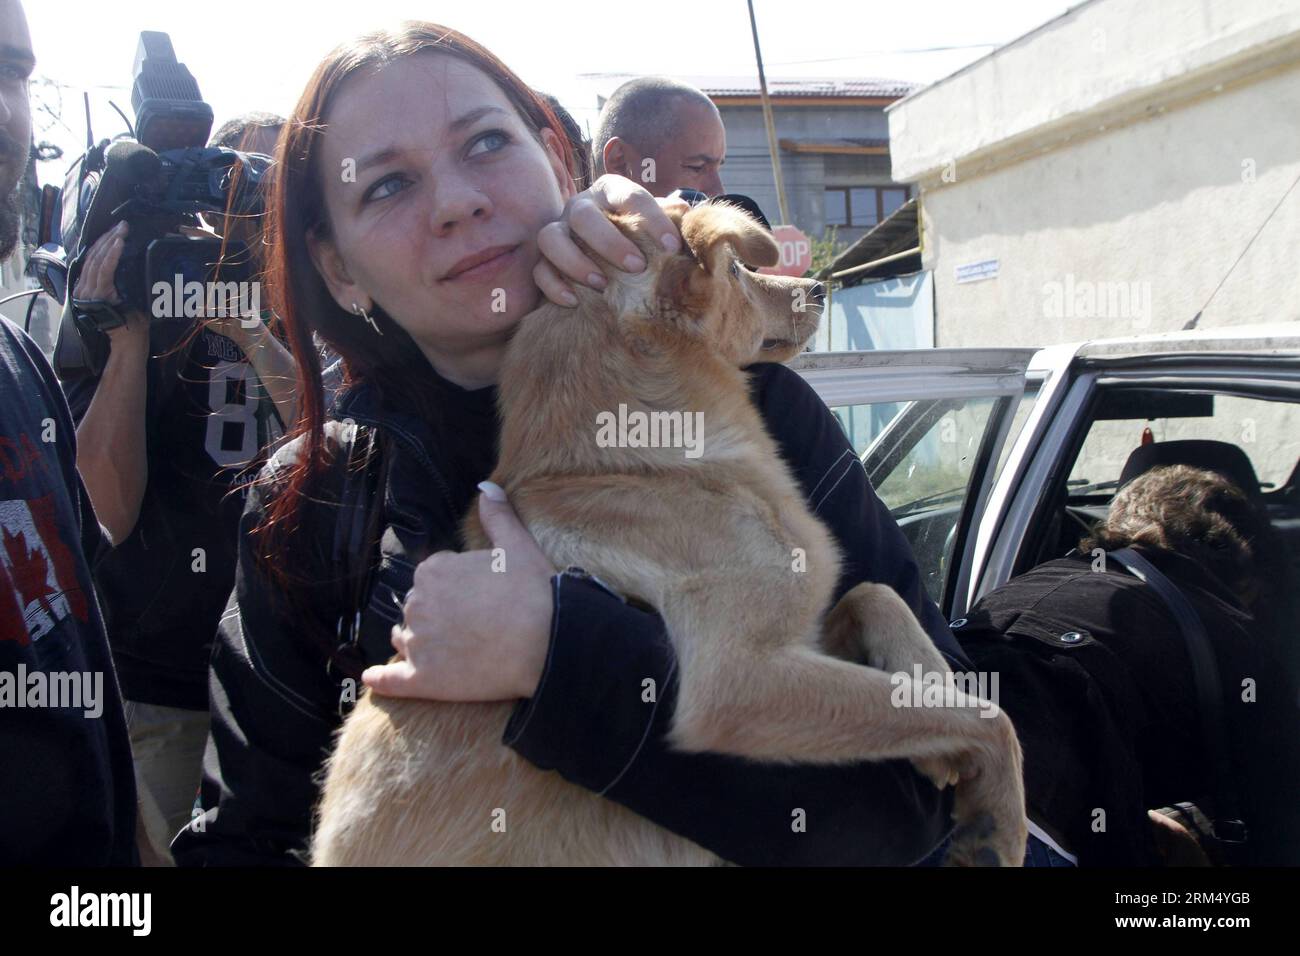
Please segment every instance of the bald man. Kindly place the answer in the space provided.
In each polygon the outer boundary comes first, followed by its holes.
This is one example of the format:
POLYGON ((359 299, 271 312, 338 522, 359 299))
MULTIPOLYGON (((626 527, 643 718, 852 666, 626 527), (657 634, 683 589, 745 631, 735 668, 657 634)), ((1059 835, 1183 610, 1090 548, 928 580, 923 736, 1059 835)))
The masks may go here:
POLYGON ((725 161, 726 134, 718 109, 703 92, 687 84, 664 77, 635 78, 619 87, 605 104, 598 119, 593 148, 596 175, 609 173, 621 175, 642 185, 656 197, 665 197, 677 189, 694 189, 713 197, 725 192, 719 171, 725 161))

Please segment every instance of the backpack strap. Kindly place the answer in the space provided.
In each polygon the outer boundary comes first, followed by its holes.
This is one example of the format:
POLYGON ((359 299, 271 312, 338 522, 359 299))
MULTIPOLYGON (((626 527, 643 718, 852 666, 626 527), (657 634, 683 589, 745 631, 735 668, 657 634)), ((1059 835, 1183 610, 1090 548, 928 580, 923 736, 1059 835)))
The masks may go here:
POLYGON ((1184 593, 1148 560, 1131 547, 1109 552, 1109 556, 1149 587, 1168 607, 1181 633, 1191 663, 1205 753, 1210 763, 1215 799, 1213 830, 1214 841, 1227 859, 1231 859, 1244 848, 1249 834, 1240 812, 1241 806, 1228 749, 1222 690, 1217 658, 1200 615, 1184 593))
POLYGON ((366 426, 348 425, 340 437, 340 454, 345 460, 343 481, 339 501, 338 519, 335 523, 330 558, 335 580, 341 580, 348 598, 337 625, 338 646, 326 666, 331 676, 358 679, 365 665, 360 646, 361 616, 378 562, 378 545, 384 518, 384 498, 390 457, 376 429, 366 426))

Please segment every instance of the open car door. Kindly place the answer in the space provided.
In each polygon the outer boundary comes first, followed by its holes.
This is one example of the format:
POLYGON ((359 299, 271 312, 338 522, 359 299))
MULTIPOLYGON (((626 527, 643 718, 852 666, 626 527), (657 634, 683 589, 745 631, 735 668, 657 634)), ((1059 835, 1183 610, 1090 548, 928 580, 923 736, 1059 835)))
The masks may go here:
POLYGON ((950 619, 964 612, 970 581, 974 525, 983 508, 1011 435, 1033 404, 1034 391, 1027 369, 1035 349, 929 349, 925 350, 805 353, 789 364, 811 384, 841 422, 861 460, 874 489, 889 508, 911 544, 929 594, 950 619))
POLYGON ((1142 443, 1193 439, 1226 446, 1251 464, 1269 521, 1295 554, 1300 541, 1300 322, 1167 333, 1056 346, 1039 351, 1029 363, 1029 383, 1040 382, 1039 394, 996 479, 975 536, 967 598, 970 603, 1040 563, 1066 554, 1107 513, 1128 456, 1142 443))

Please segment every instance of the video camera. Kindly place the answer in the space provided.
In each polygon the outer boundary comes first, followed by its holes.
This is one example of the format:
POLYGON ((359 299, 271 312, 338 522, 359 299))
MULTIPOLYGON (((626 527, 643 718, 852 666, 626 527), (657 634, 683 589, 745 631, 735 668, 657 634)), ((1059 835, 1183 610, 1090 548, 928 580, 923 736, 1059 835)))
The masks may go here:
POLYGON ((100 236, 124 219, 130 226, 114 281, 124 304, 118 308, 106 302, 74 300, 66 311, 55 358, 100 370, 109 347, 103 332, 126 323, 121 309, 137 308, 157 321, 194 320, 192 315, 159 314, 151 305, 156 284, 245 283, 252 277, 251 253, 242 242, 183 234, 182 226, 200 227, 200 212, 259 217, 262 212, 261 184, 272 160, 266 156, 206 145, 214 117, 189 70, 177 60, 167 33, 143 31, 136 55, 131 99, 136 123, 130 135, 93 145, 88 123, 88 148, 68 172, 62 191, 45 186, 39 250, 32 257, 33 270, 43 290, 63 304, 74 287, 87 251, 100 236), (86 354, 79 364, 62 340, 77 337, 86 354), (67 336, 70 315, 76 336, 67 336))

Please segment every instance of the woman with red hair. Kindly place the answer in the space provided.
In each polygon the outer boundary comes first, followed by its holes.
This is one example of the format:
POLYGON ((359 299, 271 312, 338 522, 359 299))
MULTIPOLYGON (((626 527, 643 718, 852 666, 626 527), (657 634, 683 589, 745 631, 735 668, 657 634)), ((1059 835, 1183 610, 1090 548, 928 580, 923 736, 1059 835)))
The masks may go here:
MULTIPOLYGON (((546 296, 558 303, 575 303, 569 280, 600 288, 606 280, 573 239, 634 273, 646 264, 604 211, 638 212, 672 250, 681 238, 648 192, 620 177, 604 177, 589 191, 576 195, 570 146, 554 111, 493 55, 462 34, 433 24, 409 23, 341 45, 319 64, 280 139, 271 211, 269 288, 298 365, 301 416, 293 439, 269 463, 245 511, 238 581, 211 660, 212 722, 199 815, 172 845, 180 863, 295 863, 307 845, 321 766, 361 674, 375 691, 458 701, 519 700, 502 742, 531 760, 739 863, 912 863, 938 844, 947 828, 949 800, 902 761, 834 767, 757 764, 716 755, 674 753, 665 741, 675 701, 674 660, 659 616, 631 606, 580 571, 557 573, 492 485, 479 500, 486 530, 509 553, 509 574, 493 573, 490 551, 456 554, 459 521, 495 462, 495 380, 511 331, 546 296), (349 384, 332 421, 325 421, 314 333, 343 357, 349 384), (417 569, 434 555, 416 583, 438 614, 396 629, 408 660, 382 667, 417 569), (641 695, 647 677, 659 690, 651 705, 641 695)), ((924 590, 906 542, 870 488, 835 418, 801 378, 781 365, 761 365, 751 371, 755 403, 846 555, 840 593, 864 578, 893 584, 958 667, 962 653, 924 590)))

